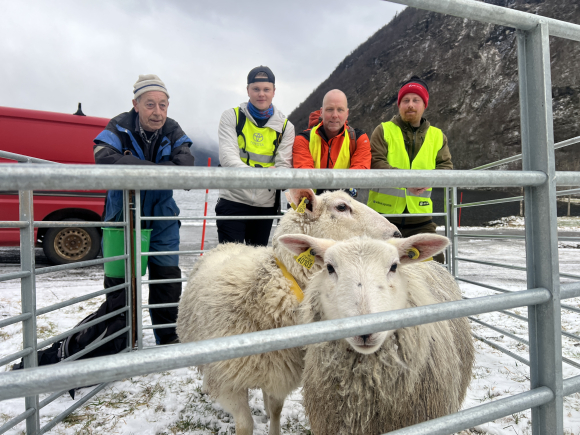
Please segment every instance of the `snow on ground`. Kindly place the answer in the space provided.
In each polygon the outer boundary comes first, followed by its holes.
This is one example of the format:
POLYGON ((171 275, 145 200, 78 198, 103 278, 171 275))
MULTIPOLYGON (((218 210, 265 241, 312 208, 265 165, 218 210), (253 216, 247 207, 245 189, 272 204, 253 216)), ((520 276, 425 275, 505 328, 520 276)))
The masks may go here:
MULTIPOLYGON (((54 428, 50 434, 227 434, 234 433, 233 418, 201 391, 201 377, 195 368, 182 369, 136 377, 112 383, 54 428)), ((529 368, 476 340, 477 359, 464 408, 468 408, 529 390, 529 368)), ((93 267, 84 269, 37 276, 37 307, 42 307, 102 288, 102 267, 93 267)), ((459 252, 462 257, 524 266, 524 240, 467 238, 459 241, 459 252)), ((525 272, 460 262, 460 277, 511 290, 526 289, 525 272)), ((105 299, 102 297, 38 317, 39 338, 44 339, 71 328, 105 299)), ((469 433, 502 434, 531 434, 529 410, 475 427, 469 433)), ((299 389, 288 398, 283 409, 282 425, 284 434, 309 434, 309 427, 301 402, 301 394, 299 389)), ((18 280, 0 283, 0 318, 20 314, 20 285, 18 280)), ((527 340, 527 323, 504 314, 495 312, 476 316, 480 320, 504 329, 527 340)), ((472 322, 473 332, 527 359, 527 347, 500 333, 472 322)), ((580 242, 561 242, 559 252, 561 273, 580 274, 580 242)), ((565 398, 565 434, 580 435, 580 393, 565 398)), ((41 410, 41 425, 45 424, 88 393, 92 388, 78 390, 75 401, 66 393, 41 410)), ((21 349, 21 325, 17 324, 0 329, 0 358, 21 349)), ((250 404, 254 414, 256 434, 267 434, 269 424, 264 415, 261 391, 251 391, 250 404)), ((0 403, 0 426, 24 410, 24 399, 13 399, 0 403)), ((562 309, 562 330, 580 336, 580 320, 577 313, 562 309)), ((563 336, 563 355, 580 364, 580 344, 563 336)), ((478 297, 496 293, 471 284, 459 283, 466 297, 478 297)), ((580 231, 579 219, 560 220, 561 229, 580 231)), ((506 218, 495 228, 516 228, 520 226, 519 218, 506 218)), ((580 370, 564 363, 564 377, 578 376, 580 370)), ((462 228, 463 233, 493 233, 493 228, 462 228)), ((0 273, 16 272, 19 268, 15 265, 0 265, 0 273)), ((181 258, 184 272, 191 267, 194 257, 181 258)), ((566 305, 580 307, 580 297, 563 301, 566 305)), ((24 422, 14 428, 8 434, 24 434, 24 422)), ((150 331, 146 331, 145 345, 154 345, 154 340, 150 331)), ((516 315, 527 316, 527 308, 510 310, 516 315)), ((144 310, 144 323, 150 323, 148 315, 144 310)), ((144 287, 143 292, 146 300, 148 289, 144 287)), ((10 368, 0 367, 4 372, 10 368)))

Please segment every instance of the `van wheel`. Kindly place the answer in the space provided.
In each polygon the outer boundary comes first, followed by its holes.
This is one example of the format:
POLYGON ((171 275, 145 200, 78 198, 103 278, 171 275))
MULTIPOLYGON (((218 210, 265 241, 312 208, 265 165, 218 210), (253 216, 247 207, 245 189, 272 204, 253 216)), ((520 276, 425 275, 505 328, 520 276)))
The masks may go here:
POLYGON ((43 241, 43 250, 48 260, 55 264, 65 264, 94 259, 99 253, 101 246, 101 236, 97 228, 91 227, 87 228, 73 227, 61 228, 49 228, 46 232, 43 241))

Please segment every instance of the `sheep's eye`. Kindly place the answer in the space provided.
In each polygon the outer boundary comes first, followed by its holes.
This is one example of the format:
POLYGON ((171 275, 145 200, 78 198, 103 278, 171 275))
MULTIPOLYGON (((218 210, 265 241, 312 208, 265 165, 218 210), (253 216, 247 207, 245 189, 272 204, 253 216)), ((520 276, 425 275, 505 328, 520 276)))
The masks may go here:
POLYGON ((330 264, 326 264, 328 265, 326 266, 329 274, 333 274, 335 271, 334 267, 330 264))
POLYGON ((337 204, 336 209, 341 212, 342 212, 346 211, 348 207, 347 206, 346 204, 342 203, 338 205, 337 204))
POLYGON ((390 271, 391 272, 396 272, 397 267, 397 263, 395 263, 391 266, 390 271))

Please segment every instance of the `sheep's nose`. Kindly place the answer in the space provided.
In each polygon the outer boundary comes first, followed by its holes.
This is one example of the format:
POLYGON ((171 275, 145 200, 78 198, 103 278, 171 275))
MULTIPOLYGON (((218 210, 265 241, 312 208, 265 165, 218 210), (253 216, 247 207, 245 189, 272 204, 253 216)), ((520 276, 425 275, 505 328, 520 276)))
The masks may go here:
POLYGON ((371 335, 372 334, 368 334, 366 335, 362 335, 360 336, 363 341, 363 343, 365 343, 366 344, 369 339, 371 335))
POLYGON ((394 238, 402 238, 402 235, 400 231, 396 231, 393 235, 394 238))

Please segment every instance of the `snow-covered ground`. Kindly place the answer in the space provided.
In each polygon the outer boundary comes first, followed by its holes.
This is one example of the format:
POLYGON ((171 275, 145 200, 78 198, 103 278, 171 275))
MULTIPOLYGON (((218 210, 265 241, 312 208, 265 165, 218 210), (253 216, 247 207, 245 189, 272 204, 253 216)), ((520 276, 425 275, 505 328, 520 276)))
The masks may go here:
MULTIPOLYGON (((61 434, 234 434, 233 418, 201 391, 201 377, 194 367, 136 377, 112 383, 54 428, 50 433, 61 434)), ((464 409, 529 390, 529 372, 528 367, 476 340, 477 358, 464 409)), ((102 288, 102 267, 93 267, 84 269, 37 276, 37 306, 42 307, 102 288)), ((459 256, 513 265, 525 265, 523 240, 465 238, 459 241, 459 256)), ((460 262, 460 277, 512 290, 526 289, 525 272, 460 262)), ((71 328, 103 301, 103 297, 38 317, 39 338, 47 338, 71 328)), ((529 410, 476 427, 468 433, 509 434, 531 434, 529 410)), ((287 399, 283 412, 282 426, 284 434, 309 434, 309 427, 301 402, 301 393, 298 389, 287 399)), ((20 313, 20 282, 16 280, 0 283, 0 319, 20 313)), ((561 242, 559 252, 561 272, 580 275, 580 242, 561 242)), ((481 320, 495 325, 523 338, 527 339, 527 323, 497 312, 476 316, 481 320)), ((499 333, 472 322, 475 333, 528 359, 527 347, 499 333)), ((580 393, 564 398, 565 434, 580 434, 580 393)), ((21 325, 17 324, 0 329, 0 358, 21 349, 21 325)), ((250 396, 251 407, 255 416, 255 434, 267 434, 269 424, 264 417, 262 397, 260 391, 251 391, 250 396)), ((65 394, 41 410, 41 425, 45 424, 75 402, 65 394)), ((23 398, 0 402, 0 426, 24 410, 23 398)), ((523 224, 518 217, 498 222, 496 228, 462 228, 462 232, 482 234, 517 228, 523 224)), ((577 313, 562 309, 562 329, 580 336, 580 319, 577 313)), ((580 363, 580 344, 563 336, 563 355, 580 363)), ((471 284, 459 283, 466 297, 484 296, 495 292, 471 284)), ((580 219, 560 218, 559 227, 580 236, 580 219)), ((579 375, 580 371, 564 363, 564 378, 579 375)), ((0 264, 0 274, 14 272, 20 268, 16 265, 0 264)), ((195 257, 181 258, 183 271, 187 273, 195 257)), ((24 422, 6 433, 13 434, 24 433, 24 422)), ((580 308, 580 298, 563 301, 568 305, 580 308)), ((91 392, 91 387, 77 391, 76 400, 91 392)), ((522 316, 527 316, 526 307, 510 310, 522 316)), ((145 345, 154 345, 153 336, 147 331, 145 345)), ((148 314, 144 311, 144 323, 149 323, 148 314)), ((144 298, 147 298, 147 288, 143 287, 144 298)))

